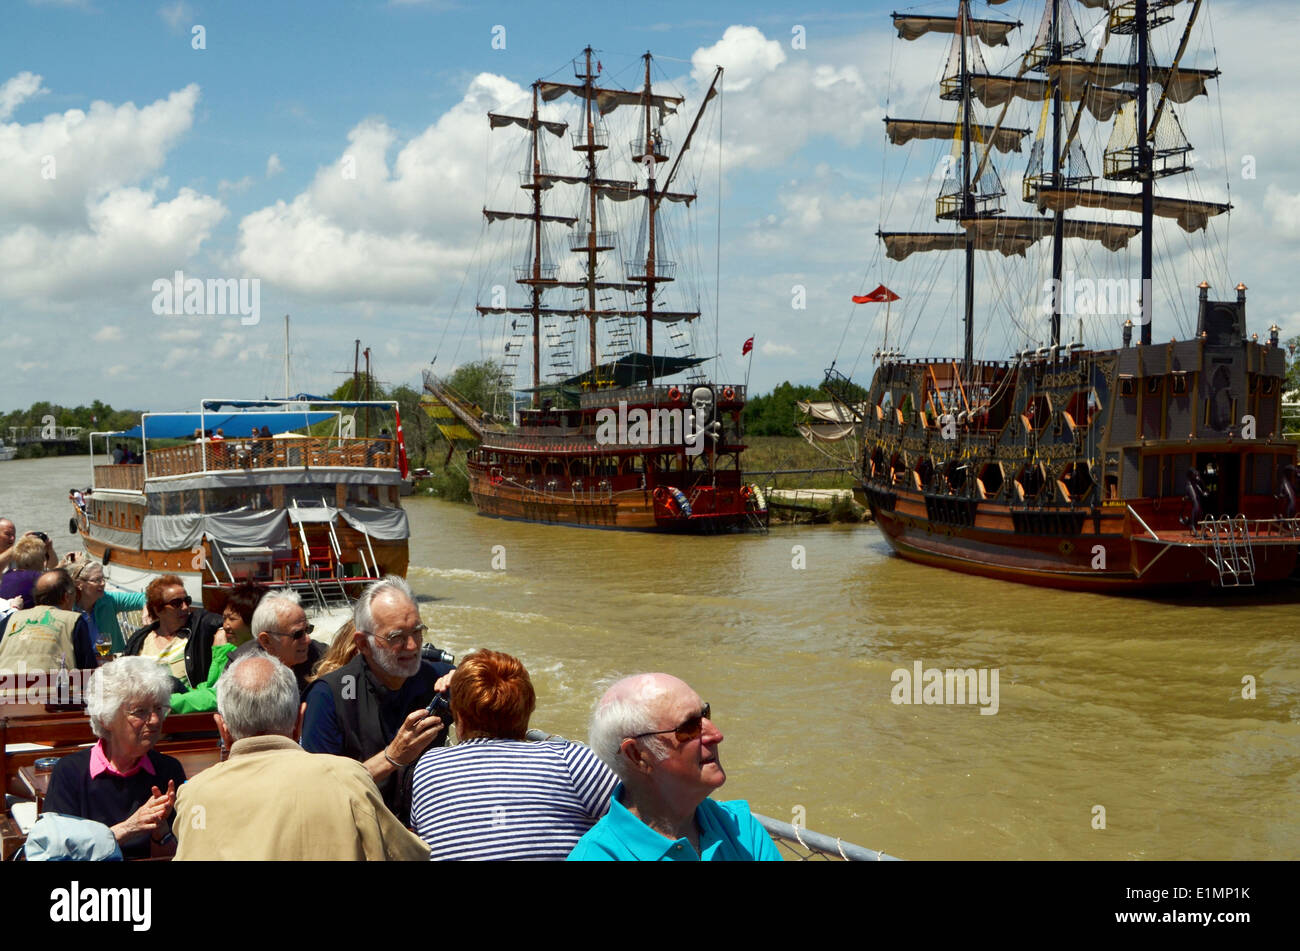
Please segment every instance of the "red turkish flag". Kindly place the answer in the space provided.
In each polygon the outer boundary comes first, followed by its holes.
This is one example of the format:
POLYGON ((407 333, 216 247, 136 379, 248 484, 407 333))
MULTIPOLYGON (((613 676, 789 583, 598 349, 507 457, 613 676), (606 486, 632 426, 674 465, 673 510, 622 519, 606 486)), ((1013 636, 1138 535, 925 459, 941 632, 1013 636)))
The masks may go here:
POLYGON ((860 304, 874 302, 892 302, 900 299, 900 296, 896 294, 882 284, 878 286, 875 290, 866 295, 852 297, 853 303, 860 304))
POLYGON ((742 348, 742 356, 747 355, 753 349, 754 343, 754 338, 752 335, 744 344, 742 348))
POLYGON ((399 471, 401 478, 405 479, 409 473, 409 464, 404 439, 402 425, 400 417, 400 410, 394 407, 396 422, 396 435, 399 459, 399 471))

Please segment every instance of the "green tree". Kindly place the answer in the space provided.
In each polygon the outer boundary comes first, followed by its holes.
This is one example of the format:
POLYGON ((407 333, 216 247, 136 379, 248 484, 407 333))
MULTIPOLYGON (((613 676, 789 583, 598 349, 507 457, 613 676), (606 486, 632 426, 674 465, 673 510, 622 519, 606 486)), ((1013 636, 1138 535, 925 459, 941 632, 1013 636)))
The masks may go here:
MULTIPOLYGON (((750 398, 743 412, 744 432, 750 436, 797 436, 796 421, 799 415, 796 403, 800 401, 823 401, 831 399, 830 395, 818 387, 807 385, 793 385, 787 381, 776 386, 771 393, 750 398)), ((866 391, 850 383, 844 395, 853 400, 865 399, 866 391)))
POLYGON ((510 389, 511 385, 504 368, 499 362, 489 360, 466 363, 458 366, 444 382, 463 398, 490 412, 499 394, 510 389))

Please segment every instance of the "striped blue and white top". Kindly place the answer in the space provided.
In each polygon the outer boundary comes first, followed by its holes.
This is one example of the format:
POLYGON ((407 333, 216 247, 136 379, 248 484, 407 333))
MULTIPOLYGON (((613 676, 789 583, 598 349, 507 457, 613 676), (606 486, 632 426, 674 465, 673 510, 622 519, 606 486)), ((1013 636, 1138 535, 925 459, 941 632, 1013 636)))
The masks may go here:
POLYGON ((565 741, 538 742, 477 738, 449 747, 429 749, 414 768, 411 815, 416 834, 430 846, 432 860, 564 860, 582 835, 607 811, 616 778, 587 746, 565 741))

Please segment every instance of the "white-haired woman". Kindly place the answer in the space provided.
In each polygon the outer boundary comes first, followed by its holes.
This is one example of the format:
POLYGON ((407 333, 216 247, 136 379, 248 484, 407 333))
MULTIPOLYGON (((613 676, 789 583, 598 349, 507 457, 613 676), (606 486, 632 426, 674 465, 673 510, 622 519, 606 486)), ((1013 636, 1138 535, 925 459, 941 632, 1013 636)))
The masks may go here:
POLYGON ((117 619, 117 613, 142 609, 146 604, 145 592, 107 591, 102 564, 90 559, 69 564, 68 570, 77 586, 77 608, 87 617, 93 643, 98 643, 101 634, 111 642, 111 652, 120 653, 125 650, 125 640, 117 619))
POLYGON ((95 746, 61 758, 53 770, 43 811, 83 817, 109 825, 126 858, 144 858, 154 854, 154 847, 164 851, 171 840, 170 821, 177 788, 187 778, 178 760, 153 750, 161 734, 173 683, 166 669, 148 657, 123 657, 95 671, 85 690, 92 731, 101 739, 95 746))

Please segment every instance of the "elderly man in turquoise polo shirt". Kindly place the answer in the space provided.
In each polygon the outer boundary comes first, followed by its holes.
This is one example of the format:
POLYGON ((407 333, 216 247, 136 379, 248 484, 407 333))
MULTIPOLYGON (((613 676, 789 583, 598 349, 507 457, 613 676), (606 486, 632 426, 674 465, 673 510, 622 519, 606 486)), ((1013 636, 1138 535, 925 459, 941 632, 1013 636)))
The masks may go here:
POLYGON ((649 673, 628 677, 613 685, 601 699, 591 721, 590 746, 621 780, 611 797, 609 812, 581 838, 569 856, 569 860, 709 861, 781 860, 774 843, 752 815, 746 801, 716 802, 708 797, 726 781, 717 750, 723 736, 710 718, 710 707, 684 681, 664 673, 649 673))

